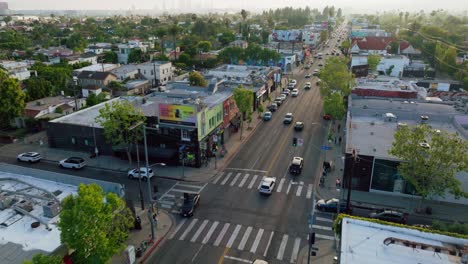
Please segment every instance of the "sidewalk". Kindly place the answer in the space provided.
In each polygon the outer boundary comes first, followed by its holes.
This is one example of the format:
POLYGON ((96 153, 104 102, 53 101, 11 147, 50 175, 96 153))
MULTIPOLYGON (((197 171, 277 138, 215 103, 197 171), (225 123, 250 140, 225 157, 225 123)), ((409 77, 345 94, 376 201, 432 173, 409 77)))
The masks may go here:
MULTIPOLYGON (((316 252, 316 256, 310 256, 310 263, 317 264, 334 264, 333 260, 337 253, 334 244, 335 242, 331 240, 317 240, 313 246, 319 248, 319 251, 316 252)), ((296 264, 307 264, 307 259, 308 245, 304 247, 299 251, 298 258, 296 264)))
MULTIPOLYGON (((155 250, 158 246, 163 240, 174 224, 173 218, 165 211, 160 209, 157 219, 158 219, 157 227, 155 231, 155 235, 156 237, 153 244, 148 245, 147 249, 143 253, 141 257, 137 258, 135 263, 145 263, 145 261, 155 250)), ((140 247, 142 241, 150 239, 151 235, 151 229, 149 221, 146 210, 141 210, 140 208, 136 208, 137 212, 135 213, 139 216, 141 220, 142 230, 132 230, 125 244, 134 246, 136 251, 138 247, 140 247)), ((110 263, 115 264, 127 264, 125 249, 122 252, 114 256, 110 261, 110 263)))

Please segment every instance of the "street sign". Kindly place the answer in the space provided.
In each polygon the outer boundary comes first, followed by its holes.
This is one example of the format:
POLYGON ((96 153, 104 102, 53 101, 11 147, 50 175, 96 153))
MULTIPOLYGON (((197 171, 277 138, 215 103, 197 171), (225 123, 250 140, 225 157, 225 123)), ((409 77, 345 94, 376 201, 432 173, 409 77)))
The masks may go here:
POLYGON ((304 141, 303 140, 302 138, 298 138, 298 146, 303 146, 304 141))
POLYGON ((321 148, 323 150, 331 150, 332 148, 330 146, 322 145, 321 148))

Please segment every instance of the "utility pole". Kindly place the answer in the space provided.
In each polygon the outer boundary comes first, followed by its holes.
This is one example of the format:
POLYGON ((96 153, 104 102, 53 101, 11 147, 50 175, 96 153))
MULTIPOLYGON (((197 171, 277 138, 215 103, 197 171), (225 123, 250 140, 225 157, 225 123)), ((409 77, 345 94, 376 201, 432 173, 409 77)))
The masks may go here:
MULTIPOLYGON (((141 171, 140 164, 139 153, 139 149, 137 140, 134 142, 136 143, 137 161, 138 178, 139 184, 139 191, 141 206, 142 210, 144 210, 144 202, 142 189, 141 182, 141 171)), ((149 177, 148 172, 147 170, 147 181, 149 181, 149 177)))
POLYGON ((352 160, 351 174, 348 178, 348 183, 347 181, 348 189, 347 198, 346 211, 349 215, 350 211, 350 207, 351 189, 352 179, 354 176, 355 172, 355 168, 357 161, 357 155, 355 150, 354 148, 352 154, 353 162, 352 160))
MULTIPOLYGON (((153 241, 155 238, 155 222, 153 218, 152 212, 153 208, 153 199, 151 191, 151 185, 150 180, 149 178, 147 182, 148 194, 148 218, 150 223, 151 229, 151 237, 153 241)), ((148 153, 147 142, 146 131, 146 127, 147 126, 143 125, 144 147, 145 145, 145 158, 146 168, 149 169, 149 162, 148 153)))

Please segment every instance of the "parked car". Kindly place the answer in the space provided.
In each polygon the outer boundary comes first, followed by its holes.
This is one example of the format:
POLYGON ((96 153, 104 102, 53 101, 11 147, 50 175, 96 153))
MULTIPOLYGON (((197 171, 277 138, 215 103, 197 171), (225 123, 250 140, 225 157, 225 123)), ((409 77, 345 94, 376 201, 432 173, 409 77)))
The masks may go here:
POLYGON ((304 127, 304 123, 303 122, 299 122, 299 121, 295 123, 294 130, 298 131, 302 131, 304 127))
POLYGON ((282 101, 286 100, 287 96, 284 94, 280 94, 277 98, 281 99, 282 101))
POLYGON ((291 90, 287 89, 285 90, 280 94, 283 94, 287 96, 291 95, 290 94, 290 91, 291 90))
POLYGON ((283 123, 286 124, 291 124, 293 120, 293 114, 291 113, 287 113, 284 118, 283 123))
POLYGON ((281 105, 283 101, 281 98, 276 98, 274 102, 275 104, 276 102, 277 107, 281 106, 281 105))
POLYGON ((311 89, 311 82, 307 82, 305 85, 304 89, 311 89))
POLYGON ((39 162, 41 159, 42 158, 40 154, 36 152, 25 152, 27 153, 22 153, 17 156, 17 160, 20 161, 33 163, 34 162, 39 162))
POLYGON ((268 108, 271 112, 275 112, 277 110, 278 106, 274 101, 268 108))
POLYGON ((370 213, 369 216, 371 218, 378 219, 384 221, 392 222, 396 223, 405 224, 408 218, 408 214, 394 210, 388 209, 382 209, 384 210, 379 210, 376 212, 370 213))
POLYGON ((310 64, 306 64, 305 67, 305 69, 310 69, 311 67, 311 65, 310 64))
POLYGON ((293 159, 289 167, 289 172, 294 175, 298 175, 301 174, 304 162, 303 158, 301 157, 293 157, 293 159))
POLYGON ((330 212, 337 212, 337 208, 339 202, 340 207, 340 212, 342 212, 346 211, 346 204, 345 202, 341 202, 340 204, 338 199, 334 198, 326 200, 322 199, 316 202, 316 208, 321 211, 330 212))
POLYGON ((133 179, 138 179, 139 173, 140 173, 142 180, 147 181, 145 180, 151 179, 154 175, 154 173, 152 169, 151 168, 141 167, 139 171, 137 168, 136 168, 128 172, 128 178, 133 179))
POLYGON ((180 215, 184 217, 189 217, 193 216, 195 209, 199 206, 200 200, 200 194, 196 193, 197 194, 188 193, 184 193, 184 201, 180 209, 180 215))
POLYGON ((276 182, 276 178, 274 177, 265 177, 262 181, 259 188, 259 192, 262 194, 266 194, 270 195, 273 191, 276 182))
POLYGON ((59 166, 63 168, 79 169, 83 168, 86 164, 84 159, 80 157, 69 157, 71 158, 64 159, 59 161, 59 166))
POLYGON ((307 79, 311 78, 311 73, 307 73, 305 76, 306 80, 307 79))
POLYGON ((318 76, 319 72, 318 68, 317 70, 316 68, 313 72, 313 76, 318 76))
POLYGON ((264 121, 268 121, 271 120, 272 116, 272 112, 268 111, 264 113, 263 118, 264 121))
POLYGON ((293 89, 291 93, 292 98, 293 97, 297 97, 299 94, 299 93, 298 89, 293 89))
POLYGON ((319 63, 318 66, 321 67, 324 65, 321 63, 319 63))

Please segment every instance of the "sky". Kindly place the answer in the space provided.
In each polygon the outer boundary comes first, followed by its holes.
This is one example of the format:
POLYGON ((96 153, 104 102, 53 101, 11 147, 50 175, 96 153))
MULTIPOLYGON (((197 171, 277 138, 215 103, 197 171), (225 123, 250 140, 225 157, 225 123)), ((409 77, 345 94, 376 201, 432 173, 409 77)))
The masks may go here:
POLYGON ((163 1, 165 1, 166 9, 172 7, 177 9, 180 6, 187 6, 186 2, 191 2, 188 6, 197 7, 198 9, 209 8, 224 9, 222 8, 255 9, 262 8, 267 9, 287 6, 298 7, 304 7, 308 5, 313 8, 323 9, 326 5, 338 7, 356 12, 388 11, 393 10, 410 11, 418 11, 422 9, 428 11, 439 9, 461 12, 468 9, 468 1, 464 0, 390 0, 336 0, 332 1, 324 0, 313 1, 307 0, 258 0, 254 1, 246 0, 240 0, 234 1, 230 0, 111 0, 103 0, 99 1, 93 0, 80 0, 76 1, 66 0, 0 0, 1 1, 7 1, 10 9, 17 10, 33 10, 37 9, 48 10, 125 10, 134 8, 137 9, 162 9, 163 1))

